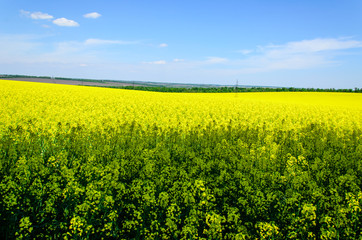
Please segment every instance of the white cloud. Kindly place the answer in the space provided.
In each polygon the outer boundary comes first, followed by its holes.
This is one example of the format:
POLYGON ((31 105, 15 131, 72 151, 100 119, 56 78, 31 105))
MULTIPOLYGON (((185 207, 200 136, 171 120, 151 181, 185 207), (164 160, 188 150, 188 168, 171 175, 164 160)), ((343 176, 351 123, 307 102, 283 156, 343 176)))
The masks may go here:
POLYGON ((46 13, 38 12, 33 12, 35 13, 31 13, 30 16, 33 19, 39 19, 44 20, 49 19, 53 19, 54 17, 46 13))
POLYGON ((90 13, 83 15, 83 17, 88 18, 90 18, 95 19, 100 17, 102 15, 96 12, 91 12, 93 13, 90 13))
POLYGON ((172 61, 177 62, 183 62, 185 60, 183 59, 177 59, 177 58, 172 61))
POLYGON ((32 18, 32 19, 39 20, 47 20, 55 18, 53 16, 46 13, 38 12, 34 12, 32 13, 28 11, 22 10, 20 10, 21 15, 32 18))
POLYGON ((164 60, 159 60, 159 61, 145 62, 145 63, 149 64, 162 65, 166 64, 166 61, 164 60))
POLYGON ((165 43, 163 43, 158 46, 160 47, 167 47, 169 45, 165 43))
POLYGON ((76 27, 80 25, 76 22, 75 21, 64 18, 59 18, 54 20, 53 19, 53 23, 59 26, 70 27, 76 27))

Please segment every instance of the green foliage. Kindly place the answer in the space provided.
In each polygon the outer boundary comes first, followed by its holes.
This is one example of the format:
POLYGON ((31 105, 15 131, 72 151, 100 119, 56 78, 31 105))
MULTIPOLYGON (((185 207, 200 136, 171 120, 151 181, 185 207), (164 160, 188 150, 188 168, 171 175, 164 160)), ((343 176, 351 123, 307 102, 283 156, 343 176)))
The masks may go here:
MULTIPOLYGON (((244 92, 348 92, 361 93, 362 89, 358 88, 352 89, 337 89, 331 88, 327 89, 313 88, 297 88, 289 87, 291 88, 279 87, 229 87, 225 86, 221 87, 188 87, 190 88, 182 87, 156 86, 127 86, 115 87, 108 86, 111 88, 116 88, 138 90, 144 91, 165 92, 176 92, 199 93, 221 93, 244 92)), ((103 85, 99 87, 104 87, 103 85)))
POLYGON ((59 126, 59 134, 54 137, 44 132, 28 132, 25 127, 10 128, 0 136, 0 238, 7 239, 217 239, 361 239, 362 225, 362 155, 361 134, 359 130, 347 131, 328 129, 323 124, 315 124, 299 130, 281 131, 277 130, 269 131, 262 127, 248 128, 221 128, 193 129, 187 134, 180 134, 177 130, 164 132, 156 128, 145 131, 134 122, 100 132, 88 132, 80 126, 64 130, 67 126, 59 126))

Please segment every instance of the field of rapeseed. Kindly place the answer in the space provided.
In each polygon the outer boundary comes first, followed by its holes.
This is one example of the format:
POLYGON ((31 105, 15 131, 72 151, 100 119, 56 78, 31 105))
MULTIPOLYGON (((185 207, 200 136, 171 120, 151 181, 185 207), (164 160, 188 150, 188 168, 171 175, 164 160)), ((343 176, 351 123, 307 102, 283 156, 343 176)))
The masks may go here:
POLYGON ((254 93, 162 93, 10 81, 0 80, 0 239, 238 239, 362 239, 362 93, 310 93, 306 92, 254 93))

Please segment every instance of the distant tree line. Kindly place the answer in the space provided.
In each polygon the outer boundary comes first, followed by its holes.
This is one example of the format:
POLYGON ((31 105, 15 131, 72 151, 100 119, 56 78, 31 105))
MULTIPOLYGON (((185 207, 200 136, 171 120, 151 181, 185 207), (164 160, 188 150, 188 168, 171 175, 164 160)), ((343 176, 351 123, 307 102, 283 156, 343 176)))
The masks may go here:
POLYGON ((0 75, 0 78, 29 78, 46 79, 64 80, 74 81, 91 82, 103 83, 106 82, 113 82, 110 80, 102 80, 84 79, 72 78, 58 77, 42 76, 38 76, 20 75, 0 75))
MULTIPOLYGON (((174 92, 197 93, 217 93, 240 92, 349 92, 360 93, 362 92, 362 88, 347 89, 343 89, 327 88, 326 89, 320 88, 300 88, 288 87, 290 88, 282 87, 230 87, 225 86, 221 87, 182 87, 160 86, 137 86, 133 85, 131 86, 96 86, 99 87, 103 87, 116 88, 138 90, 144 91, 165 92, 174 92)), ((126 82, 124 81, 100 80, 83 79, 79 79, 58 77, 54 77, 54 79, 61 80, 73 80, 87 82, 96 82, 100 83, 111 82, 126 82)), ((17 75, 0 75, 0 78, 52 78, 48 76, 39 76, 17 75)))
POLYGON ((199 87, 185 88, 165 87, 161 87, 139 86, 123 86, 121 87, 111 87, 114 88, 130 89, 137 90, 145 91, 166 92, 175 92, 198 93, 219 93, 242 92, 351 92, 360 93, 362 92, 362 88, 348 89, 338 89, 330 88, 326 89, 318 88, 292 88, 294 87, 286 88, 284 87, 280 88, 258 87, 211 87, 207 88, 199 87))
POLYGON ((0 76, 2 78, 52 78, 48 76, 37 76, 21 75, 13 75, 3 74, 1 75, 0 76))

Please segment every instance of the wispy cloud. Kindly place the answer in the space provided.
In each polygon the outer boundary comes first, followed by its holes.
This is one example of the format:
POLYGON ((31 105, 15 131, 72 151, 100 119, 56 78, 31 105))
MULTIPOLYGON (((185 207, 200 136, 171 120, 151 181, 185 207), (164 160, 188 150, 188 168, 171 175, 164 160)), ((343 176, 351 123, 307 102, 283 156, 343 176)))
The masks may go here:
POLYGON ((91 12, 93 13, 89 13, 82 15, 84 16, 82 17, 95 19, 101 17, 101 14, 100 14, 96 12, 91 12))
POLYGON ((270 45, 265 48, 268 49, 269 54, 273 54, 277 55, 284 54, 313 53, 325 51, 341 50, 345 49, 356 48, 362 47, 362 42, 353 40, 339 39, 331 39, 333 38, 325 39, 317 38, 317 39, 292 42, 282 45, 270 45))
POLYGON ((33 19, 40 19, 42 20, 51 19, 55 18, 53 16, 46 13, 38 12, 33 12, 35 13, 31 13, 30 16, 33 19))
POLYGON ((252 53, 254 50, 248 49, 245 49, 241 50, 235 52, 241 53, 245 55, 252 53))
POLYGON ((264 46, 260 46, 251 54, 248 53, 247 57, 244 59, 233 61, 235 65, 239 65, 244 72, 261 72, 285 69, 302 69, 313 68, 321 66, 326 66, 336 64, 337 59, 336 58, 341 51, 356 48, 362 48, 362 42, 360 41, 352 40, 344 38, 317 38, 317 39, 297 41, 289 42, 285 44, 277 45, 271 44, 264 46))
POLYGON ((22 9, 21 11, 20 9, 20 14, 21 16, 30 17, 30 12, 28 11, 26 11, 22 9))
POLYGON ((186 61, 184 59, 180 59, 176 58, 172 61, 175 62, 181 62, 186 61))
POLYGON ((206 61, 204 62, 206 63, 213 64, 224 63, 228 61, 228 59, 219 57, 208 57, 206 61))
POLYGON ((158 46, 162 48, 164 47, 168 47, 168 44, 164 43, 163 43, 158 46))
POLYGON ((163 65, 167 63, 165 60, 158 60, 158 61, 144 62, 144 63, 148 64, 163 65))
POLYGON ((47 20, 55 18, 53 16, 46 13, 38 12, 31 12, 23 10, 20 10, 21 15, 32 18, 32 19, 39 20, 47 20))
MULTIPOLYGON (((226 75, 228 76, 244 74, 252 74, 282 70, 296 70, 335 66, 342 63, 338 57, 342 54, 347 54, 349 49, 362 48, 362 41, 352 40, 348 38, 317 38, 317 39, 288 42, 280 45, 270 44, 263 46, 258 46, 253 50, 237 51, 244 55, 238 58, 212 57, 207 57, 206 60, 187 61, 182 63, 179 67, 188 71, 207 72, 212 72, 220 76, 226 75)), ((174 64, 180 61, 177 59, 173 59, 174 64)))
POLYGON ((11 62, 51 63, 59 62, 64 63, 80 62, 77 64, 87 64, 90 62, 97 62, 102 60, 105 61, 104 55, 108 54, 107 49, 98 49, 97 47, 103 44, 117 44, 121 46, 127 44, 136 44, 136 41, 132 42, 128 41, 95 39, 89 39, 82 41, 49 42, 49 37, 54 37, 50 35, 15 35, 7 34, 9 35, 0 34, 0 46, 4 46, 0 48, 0 64, 4 63, 11 62))
POLYGON ((76 21, 67 19, 65 18, 60 18, 53 20, 53 23, 59 26, 68 27, 78 27, 79 25, 76 21))
POLYGON ((5 34, 0 34, 0 46, 2 46, 0 49, 0 62, 13 61, 24 56, 27 53, 31 52, 39 46, 39 43, 37 43, 38 38, 36 36, 32 35, 19 35, 9 34, 3 35, 5 34))

